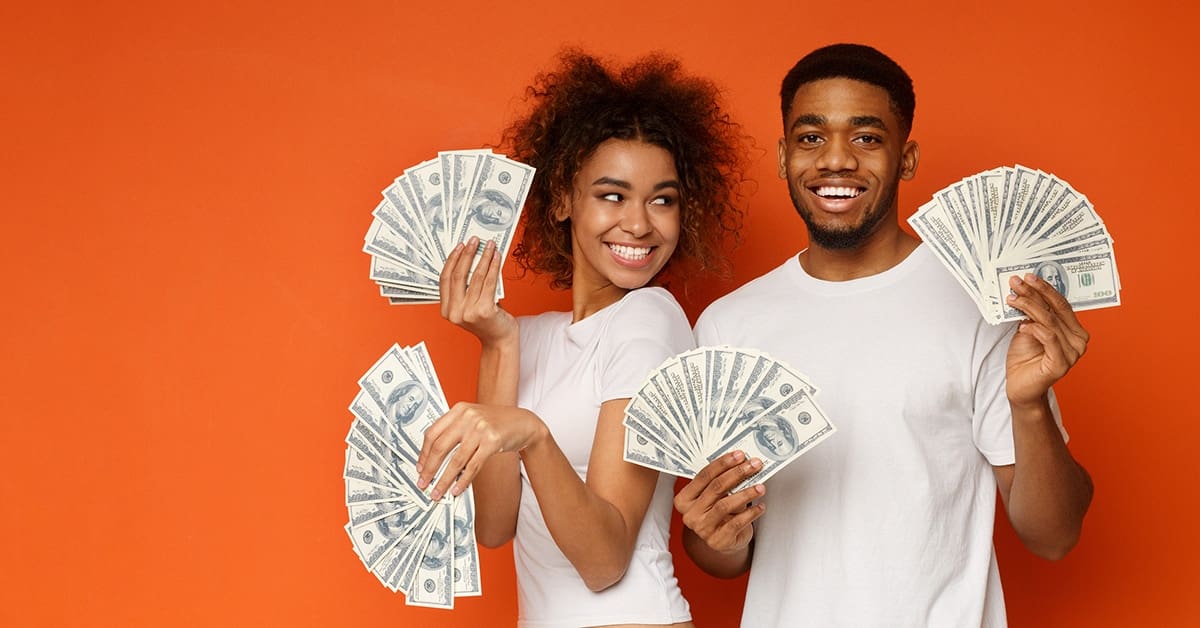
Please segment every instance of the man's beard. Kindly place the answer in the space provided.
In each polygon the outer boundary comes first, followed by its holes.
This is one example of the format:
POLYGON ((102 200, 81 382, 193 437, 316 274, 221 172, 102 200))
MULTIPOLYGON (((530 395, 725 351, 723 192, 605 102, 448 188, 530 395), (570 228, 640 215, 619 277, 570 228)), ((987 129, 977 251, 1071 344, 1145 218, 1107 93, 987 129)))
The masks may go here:
POLYGON ((862 222, 855 226, 839 228, 828 228, 815 223, 811 211, 804 209, 793 186, 788 185, 789 194, 797 212, 805 222, 809 235, 810 242, 822 248, 833 250, 844 250, 859 247, 888 215, 889 209, 895 205, 898 193, 899 179, 897 178, 887 191, 882 203, 877 204, 863 216, 862 222))

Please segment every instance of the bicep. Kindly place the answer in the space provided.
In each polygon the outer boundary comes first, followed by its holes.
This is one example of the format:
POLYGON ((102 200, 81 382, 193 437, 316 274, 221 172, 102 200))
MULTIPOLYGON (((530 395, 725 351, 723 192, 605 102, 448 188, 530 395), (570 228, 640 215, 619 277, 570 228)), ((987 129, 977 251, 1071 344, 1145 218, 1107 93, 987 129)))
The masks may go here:
POLYGON ((1005 508, 1007 509, 1012 486, 1015 474, 1015 464, 1007 465, 995 465, 992 467, 998 490, 1005 508))
POLYGON ((638 533, 659 479, 659 472, 624 460, 624 441, 625 429, 623 423, 624 409, 629 399, 614 399, 601 404, 596 430, 588 466, 587 484, 596 496, 612 505, 620 514, 632 539, 638 533))

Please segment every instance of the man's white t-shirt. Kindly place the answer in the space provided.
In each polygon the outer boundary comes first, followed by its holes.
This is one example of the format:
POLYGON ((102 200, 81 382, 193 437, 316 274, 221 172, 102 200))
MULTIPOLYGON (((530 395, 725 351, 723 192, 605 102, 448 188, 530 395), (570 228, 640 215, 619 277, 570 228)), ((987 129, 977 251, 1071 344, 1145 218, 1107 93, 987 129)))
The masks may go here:
POLYGON ((969 298, 923 244, 899 265, 877 275, 845 282, 826 282, 807 275, 794 255, 782 265, 714 303, 697 321, 696 333, 700 346, 721 344, 759 349, 808 375, 819 390, 816 399, 838 432, 767 481, 766 512, 756 525, 754 552, 742 625, 747 627, 840 626, 1000 627, 1006 625, 1005 607, 992 542, 997 491, 992 466, 1014 463, 1011 417, 1005 390, 1005 357, 1016 325, 991 326, 984 321, 969 298))

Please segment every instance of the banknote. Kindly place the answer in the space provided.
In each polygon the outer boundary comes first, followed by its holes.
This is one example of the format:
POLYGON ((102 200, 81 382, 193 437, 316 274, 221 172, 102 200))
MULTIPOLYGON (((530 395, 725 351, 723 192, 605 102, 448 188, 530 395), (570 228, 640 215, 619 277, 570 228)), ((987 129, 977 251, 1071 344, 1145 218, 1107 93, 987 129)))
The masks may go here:
MULTIPOLYGON (((495 241, 502 265, 510 249, 535 170, 529 166, 484 149, 439 151, 437 156, 408 168, 382 190, 383 198, 372 211, 372 220, 364 240, 363 251, 372 256, 369 277, 379 285, 380 294, 396 305, 439 302, 439 278, 448 255, 458 243, 478 236, 480 244, 471 265, 472 272, 487 241, 495 241)), ((503 279, 498 281, 495 298, 504 298, 503 279)))
POLYGON ((744 484, 760 483, 837 431, 813 398, 819 391, 804 374, 760 351, 725 346, 697 348, 666 360, 650 374, 625 407, 625 461, 689 479, 722 454, 737 450, 764 461, 764 468, 744 484))
POLYGON ((986 321, 996 324, 1024 319, 1026 314, 1007 305, 1010 277, 1033 273, 1057 289, 1076 311, 1120 305, 1120 285, 1111 235, 1089 199, 1055 175, 1019 165, 1000 167, 972 175, 937 192, 910 217, 908 223, 971 298, 986 321))
POLYGON ((343 474, 348 520, 345 528, 353 550, 366 567, 388 589, 405 594, 407 604, 452 609, 455 597, 482 595, 479 553, 474 531, 475 519, 473 491, 470 487, 457 496, 448 494, 435 501, 417 486, 415 465, 426 429, 446 411, 448 404, 425 343, 407 347, 394 344, 359 378, 359 391, 348 406, 353 418, 345 440, 347 444, 343 474))

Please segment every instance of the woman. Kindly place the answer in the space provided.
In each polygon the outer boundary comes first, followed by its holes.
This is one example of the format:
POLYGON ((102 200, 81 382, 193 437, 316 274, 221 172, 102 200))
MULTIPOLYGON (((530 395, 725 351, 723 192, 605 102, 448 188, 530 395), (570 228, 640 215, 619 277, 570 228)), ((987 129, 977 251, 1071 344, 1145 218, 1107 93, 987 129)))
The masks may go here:
POLYGON ((524 238, 513 254, 523 268, 550 275, 553 286, 572 289, 573 310, 516 319, 494 302, 499 266, 494 245, 488 242, 469 285, 466 280, 476 239, 455 246, 441 277, 442 315, 476 335, 482 343, 477 404, 460 403, 428 429, 418 463, 419 487, 427 488, 449 451, 458 446, 430 492, 433 499, 475 483, 477 539, 493 548, 515 537, 521 626, 691 625, 689 608, 679 591, 667 545, 674 478, 623 461, 623 408, 654 366, 694 345, 688 319, 670 293, 658 286, 665 275, 709 269, 720 258, 720 240, 738 227, 741 212, 734 207, 742 162, 740 129, 720 110, 714 85, 682 74, 677 61, 650 56, 616 72, 584 53, 567 52, 556 70, 539 75, 529 90, 533 111, 506 131, 512 157, 538 168, 524 213, 524 238))

